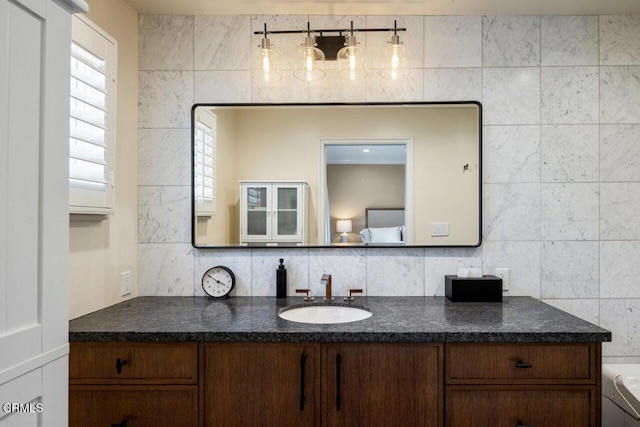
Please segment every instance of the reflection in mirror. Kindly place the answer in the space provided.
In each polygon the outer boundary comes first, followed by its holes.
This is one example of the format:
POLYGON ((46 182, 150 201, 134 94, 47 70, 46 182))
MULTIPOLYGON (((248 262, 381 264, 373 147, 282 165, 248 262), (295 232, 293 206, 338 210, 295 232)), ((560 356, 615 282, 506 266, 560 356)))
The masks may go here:
POLYGON ((480 244, 481 191, 481 105, 475 102, 444 103, 374 104, 195 105, 192 111, 193 153, 193 215, 192 242, 195 247, 285 246, 476 246, 480 244))
POLYGON ((346 140, 339 144, 336 140, 325 144, 326 185, 327 195, 326 201, 330 219, 325 224, 327 234, 326 241, 333 243, 372 243, 401 244, 410 243, 407 237, 405 210, 411 210, 411 200, 407 205, 406 194, 413 194, 410 190, 411 182, 406 182, 406 162, 408 141, 363 141, 346 140), (375 219, 370 218, 375 210, 378 214, 375 219), (389 213, 388 217, 380 216, 383 212, 389 213), (398 215, 391 215, 392 208, 398 215), (337 229, 339 225, 343 226, 342 230, 337 229))

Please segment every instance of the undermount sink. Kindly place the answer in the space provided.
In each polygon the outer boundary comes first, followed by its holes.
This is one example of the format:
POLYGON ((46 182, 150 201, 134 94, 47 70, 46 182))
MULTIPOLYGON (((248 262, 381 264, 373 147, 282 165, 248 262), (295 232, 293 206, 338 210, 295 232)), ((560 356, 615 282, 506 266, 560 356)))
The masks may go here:
POLYGON ((278 315, 280 318, 294 322, 316 324, 336 324, 353 322, 366 319, 372 316, 371 312, 363 306, 340 304, 304 304, 287 307, 281 310, 278 315))

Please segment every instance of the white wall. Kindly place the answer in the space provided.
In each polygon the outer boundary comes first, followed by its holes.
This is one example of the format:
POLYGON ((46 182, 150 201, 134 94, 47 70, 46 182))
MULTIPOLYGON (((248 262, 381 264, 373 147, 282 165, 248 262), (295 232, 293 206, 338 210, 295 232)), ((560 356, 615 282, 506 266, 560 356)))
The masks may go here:
MULTIPOLYGON (((640 217, 640 144, 640 16, 383 17, 277 16, 140 16, 140 40, 140 147, 162 147, 139 161, 139 286, 141 295, 202 295, 200 280, 204 270, 217 263, 231 266, 238 279, 236 295, 274 295, 277 258, 284 257, 289 271, 291 288, 309 286, 321 295, 320 275, 332 272, 337 295, 356 282, 370 295, 443 295, 443 276, 462 266, 481 266, 488 273, 496 267, 510 267, 511 295, 529 295, 541 299, 613 331, 613 343, 603 345, 607 361, 640 361, 640 330, 636 327, 640 310, 640 217), (484 107, 483 245, 476 249, 406 249, 195 250, 190 246, 189 191, 189 109, 194 102, 281 102, 418 101, 426 100, 480 100, 484 107), (309 85, 288 75, 271 87, 252 78, 250 50, 259 44, 252 32, 266 23, 273 29, 304 28, 309 18, 312 27, 345 27, 353 19, 356 26, 386 27, 395 19, 409 31, 401 36, 411 52, 411 68, 405 80, 390 83, 371 72, 366 80, 348 83, 331 76, 309 85)), ((284 49, 300 44, 300 36, 273 36, 275 45, 284 49)), ((379 43, 384 34, 369 34, 363 44, 379 43)))

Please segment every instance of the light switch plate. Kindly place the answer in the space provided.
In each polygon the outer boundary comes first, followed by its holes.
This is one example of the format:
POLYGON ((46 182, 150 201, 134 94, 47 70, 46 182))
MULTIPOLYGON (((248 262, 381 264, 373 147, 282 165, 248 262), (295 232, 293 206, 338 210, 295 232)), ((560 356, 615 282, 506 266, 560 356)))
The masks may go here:
POLYGON ((449 223, 447 222, 434 222, 432 223, 431 224, 431 236, 434 237, 441 237, 448 236, 449 234, 449 223))

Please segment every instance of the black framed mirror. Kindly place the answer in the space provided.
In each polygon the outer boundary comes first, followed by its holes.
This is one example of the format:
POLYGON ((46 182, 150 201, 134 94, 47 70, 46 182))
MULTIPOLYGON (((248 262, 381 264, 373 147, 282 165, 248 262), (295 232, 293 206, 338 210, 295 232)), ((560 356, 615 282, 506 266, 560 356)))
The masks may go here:
POLYGON ((482 106, 478 101, 463 102, 314 104, 195 104, 192 109, 192 245, 197 248, 277 247, 474 247, 481 244, 482 170, 482 106))

